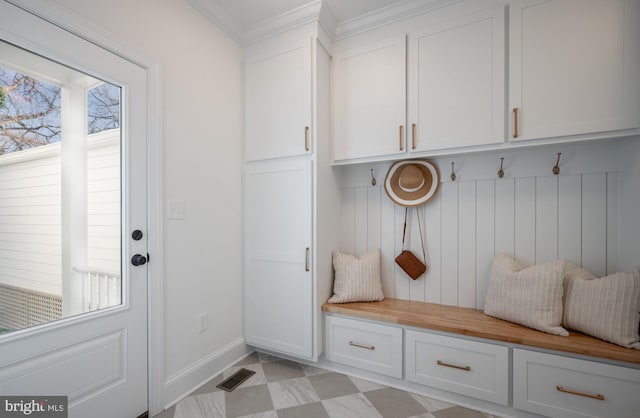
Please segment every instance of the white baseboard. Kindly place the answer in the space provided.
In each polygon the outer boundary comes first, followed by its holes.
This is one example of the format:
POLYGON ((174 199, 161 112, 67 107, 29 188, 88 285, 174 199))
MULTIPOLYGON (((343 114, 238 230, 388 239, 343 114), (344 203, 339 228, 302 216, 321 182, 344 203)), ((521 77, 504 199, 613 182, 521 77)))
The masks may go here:
POLYGON ((235 340, 218 350, 205 357, 167 378, 164 385, 164 399, 165 409, 169 408, 206 383, 211 379, 232 365, 236 362, 254 351, 254 349, 246 345, 243 337, 235 340))

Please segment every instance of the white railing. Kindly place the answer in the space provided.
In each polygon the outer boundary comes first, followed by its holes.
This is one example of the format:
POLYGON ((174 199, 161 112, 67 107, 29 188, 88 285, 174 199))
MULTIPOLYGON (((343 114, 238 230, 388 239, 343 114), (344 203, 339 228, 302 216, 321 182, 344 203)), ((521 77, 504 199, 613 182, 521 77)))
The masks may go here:
POLYGON ((74 271, 80 275, 82 286, 82 312, 87 312, 121 304, 121 279, 119 274, 100 271, 94 268, 88 267, 74 267, 74 271))

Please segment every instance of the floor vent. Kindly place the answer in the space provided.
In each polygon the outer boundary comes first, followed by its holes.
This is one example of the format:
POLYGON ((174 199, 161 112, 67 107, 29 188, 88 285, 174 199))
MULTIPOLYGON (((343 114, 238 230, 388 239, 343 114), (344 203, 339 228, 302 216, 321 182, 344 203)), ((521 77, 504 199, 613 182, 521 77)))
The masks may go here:
POLYGON ((225 391, 230 392, 237 388, 241 384, 257 372, 244 368, 242 368, 216 386, 216 387, 225 391))

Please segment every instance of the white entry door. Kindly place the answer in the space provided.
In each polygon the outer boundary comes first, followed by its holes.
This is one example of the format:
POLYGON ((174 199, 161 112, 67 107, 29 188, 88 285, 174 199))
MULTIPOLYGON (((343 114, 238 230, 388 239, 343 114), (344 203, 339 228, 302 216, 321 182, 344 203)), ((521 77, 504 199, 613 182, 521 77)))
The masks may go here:
POLYGON ((52 129, 24 128, 31 117, 23 117, 21 128, 5 134, 5 149, 0 154, 0 315, 7 325, 0 325, 0 396, 68 396, 70 418, 136 418, 148 410, 147 319, 147 70, 4 1, 0 0, 0 70, 8 80, 0 97, 0 118, 4 116, 4 129, 11 123, 10 104, 17 113, 26 99, 19 94, 27 75, 31 83, 41 83, 43 94, 58 106, 59 122, 41 119, 60 130, 52 129), (97 106, 110 106, 107 99, 119 102, 117 125, 92 126, 103 116, 92 115, 97 106), (105 87, 113 89, 99 97, 99 105, 92 102, 92 89, 105 87), (6 141, 18 131, 23 142, 6 141), (24 145, 38 136, 42 146, 24 145))

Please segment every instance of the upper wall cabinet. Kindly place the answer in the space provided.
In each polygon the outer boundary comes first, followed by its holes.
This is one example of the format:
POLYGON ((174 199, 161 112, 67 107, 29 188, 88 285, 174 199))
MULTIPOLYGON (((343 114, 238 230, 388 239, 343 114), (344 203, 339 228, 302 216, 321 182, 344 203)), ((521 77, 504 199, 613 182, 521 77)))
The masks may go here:
POLYGON ((251 161, 301 155, 311 153, 312 146, 311 111, 311 38, 296 39, 296 38, 266 45, 257 44, 246 49, 244 74, 245 82, 245 161, 251 161))
POLYGON ((443 24, 432 26, 409 34, 409 61, 408 94, 409 112, 408 121, 410 151, 421 151, 498 143, 504 142, 505 91, 504 86, 505 46, 505 7, 500 7, 482 13, 449 21, 443 24))
POLYGON ((406 41, 405 36, 401 36, 356 49, 334 56, 333 105, 333 160, 342 160, 400 154, 406 151, 406 41))
POLYGON ((510 72, 509 77, 510 99, 510 138, 518 140, 544 138, 640 128, 640 47, 640 3, 636 0, 523 0, 510 3, 510 72))

